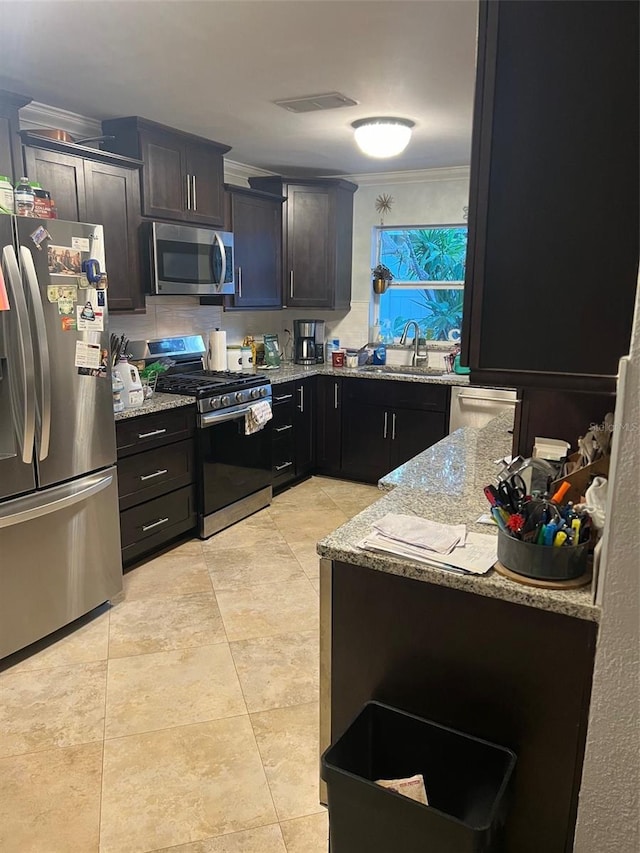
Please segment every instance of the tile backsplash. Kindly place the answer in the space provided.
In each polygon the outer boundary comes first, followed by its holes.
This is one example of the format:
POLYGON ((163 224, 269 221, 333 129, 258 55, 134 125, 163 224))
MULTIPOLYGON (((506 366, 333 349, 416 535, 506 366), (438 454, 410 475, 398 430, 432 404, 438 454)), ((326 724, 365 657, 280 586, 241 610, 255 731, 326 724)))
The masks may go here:
POLYGON ((226 330, 228 343, 241 343, 245 335, 260 336, 265 333, 277 333, 282 344, 287 340, 285 330, 293 331, 293 320, 301 318, 323 319, 326 323, 326 336, 339 338, 342 346, 360 346, 367 342, 369 323, 369 301, 352 302, 349 312, 287 309, 276 311, 225 311, 219 306, 201 306, 197 297, 179 296, 146 296, 146 314, 134 315, 113 315, 110 319, 110 330, 119 334, 125 333, 130 339, 145 339, 184 334, 201 334, 206 340, 209 331, 218 328, 226 330))

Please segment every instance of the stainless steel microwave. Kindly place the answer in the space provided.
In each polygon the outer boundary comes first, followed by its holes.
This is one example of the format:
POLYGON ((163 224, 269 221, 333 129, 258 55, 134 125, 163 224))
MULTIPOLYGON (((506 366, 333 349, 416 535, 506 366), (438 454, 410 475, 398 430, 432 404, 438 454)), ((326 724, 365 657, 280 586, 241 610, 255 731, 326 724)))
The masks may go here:
POLYGON ((234 249, 232 233, 184 225, 155 222, 151 223, 151 237, 150 244, 152 293, 159 295, 212 295, 233 294, 235 289, 234 274, 234 249))

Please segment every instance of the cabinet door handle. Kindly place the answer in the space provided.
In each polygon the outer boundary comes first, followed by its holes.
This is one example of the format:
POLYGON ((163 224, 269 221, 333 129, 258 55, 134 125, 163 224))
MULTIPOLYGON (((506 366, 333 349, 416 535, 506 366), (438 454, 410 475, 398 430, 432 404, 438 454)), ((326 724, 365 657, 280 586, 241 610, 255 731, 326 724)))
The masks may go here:
POLYGON ((185 176, 186 182, 186 200, 187 210, 191 210, 191 188, 190 175, 186 174, 185 176))
POLYGON ((275 468, 276 471, 280 471, 292 465, 293 464, 292 460, 287 462, 280 465, 276 465, 275 468))
POLYGON ((142 527, 142 532, 145 532, 149 530, 164 524, 168 522, 170 518, 166 517, 168 518, 163 518, 142 527))
POLYGON ((241 300, 242 296, 242 268, 240 265, 238 268, 238 296, 241 300))
POLYGON ((334 381, 334 409, 338 409, 339 407, 338 387, 338 383, 334 381))
POLYGON ((290 269, 290 298, 293 299, 294 297, 294 271, 290 269))
POLYGON ((150 474, 145 475, 141 475, 139 478, 142 482, 168 473, 168 469, 160 469, 155 472, 150 474))
POLYGON ((300 412, 303 413, 304 411, 304 386, 301 385, 299 389, 298 388, 298 392, 300 395, 300 403, 298 407, 300 412))
POLYGON ((392 440, 395 440, 396 436, 396 413, 392 413, 392 437, 391 435, 392 440))
POLYGON ((277 402, 281 402, 290 399, 292 399, 293 395, 291 394, 285 394, 287 395, 278 396, 274 397, 274 401, 277 402))
POLYGON ((157 429, 146 433, 138 434, 138 439, 142 439, 159 435, 163 434, 167 432, 166 427, 161 429, 157 429))
POLYGON ((283 426, 274 429, 274 432, 279 433, 289 430, 293 428, 293 424, 291 424, 283 426))
POLYGON ((193 210, 197 212, 197 205, 196 182, 196 177, 194 174, 192 177, 192 196, 193 210))
POLYGON ((387 439, 388 425, 388 414, 385 410, 384 417, 383 438, 383 439, 387 439))

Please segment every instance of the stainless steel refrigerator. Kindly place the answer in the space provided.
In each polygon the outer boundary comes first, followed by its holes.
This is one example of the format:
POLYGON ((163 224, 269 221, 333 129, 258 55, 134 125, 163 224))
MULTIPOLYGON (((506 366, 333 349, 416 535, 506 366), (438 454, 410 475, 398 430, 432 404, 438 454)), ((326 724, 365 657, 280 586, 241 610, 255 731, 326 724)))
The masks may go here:
POLYGON ((105 272, 103 226, 55 220, 44 220, 0 215, 0 250, 1 254, 0 305, 0 333, 0 659, 51 633, 116 595, 122 588, 114 421, 109 357, 108 294, 95 263, 89 264, 90 282, 82 269, 83 261, 94 259, 105 272))

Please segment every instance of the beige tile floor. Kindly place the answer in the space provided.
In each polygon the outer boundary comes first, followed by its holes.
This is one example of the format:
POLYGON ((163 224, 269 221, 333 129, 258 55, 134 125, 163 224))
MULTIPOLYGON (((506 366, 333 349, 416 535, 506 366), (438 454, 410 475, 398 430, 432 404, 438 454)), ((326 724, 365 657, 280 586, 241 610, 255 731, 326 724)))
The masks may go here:
POLYGON ((275 498, 271 507, 206 541, 190 540, 126 573, 124 598, 34 651, 0 673, 0 852, 12 853, 327 853, 327 816, 318 799, 318 563, 315 541, 376 500, 380 493, 373 487, 314 477, 275 498))

